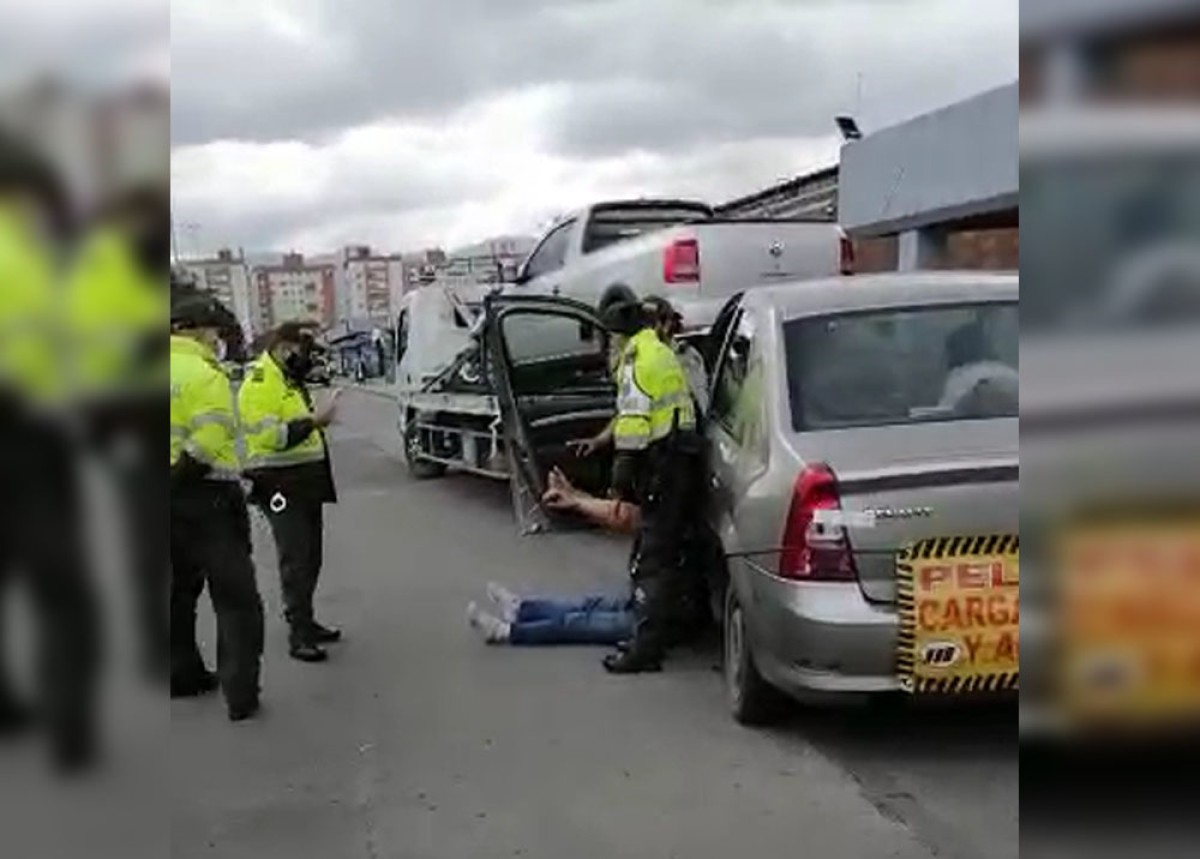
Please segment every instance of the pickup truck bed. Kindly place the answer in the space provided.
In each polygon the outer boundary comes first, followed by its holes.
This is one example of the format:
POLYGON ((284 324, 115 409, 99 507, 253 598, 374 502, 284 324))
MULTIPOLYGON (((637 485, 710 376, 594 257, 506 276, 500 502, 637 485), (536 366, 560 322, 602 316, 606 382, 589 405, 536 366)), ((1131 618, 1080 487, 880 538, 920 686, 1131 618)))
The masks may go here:
POLYGON ((851 261, 848 243, 837 224, 824 220, 717 219, 705 205, 680 201, 637 201, 598 204, 552 227, 527 260, 516 283, 508 289, 515 294, 547 294, 568 297, 595 305, 612 285, 625 284, 640 295, 662 295, 680 303, 725 298, 748 288, 780 281, 826 277, 849 272, 851 261))

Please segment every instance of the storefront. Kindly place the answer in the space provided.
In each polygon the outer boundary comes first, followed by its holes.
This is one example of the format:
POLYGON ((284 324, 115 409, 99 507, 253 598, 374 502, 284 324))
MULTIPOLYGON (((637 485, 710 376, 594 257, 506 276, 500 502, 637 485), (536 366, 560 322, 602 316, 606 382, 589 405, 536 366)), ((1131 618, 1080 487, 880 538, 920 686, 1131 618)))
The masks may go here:
POLYGON ((856 244, 858 271, 970 268, 1000 270, 1019 268, 1019 88, 1015 82, 845 144, 841 152, 838 209, 840 223, 856 244))

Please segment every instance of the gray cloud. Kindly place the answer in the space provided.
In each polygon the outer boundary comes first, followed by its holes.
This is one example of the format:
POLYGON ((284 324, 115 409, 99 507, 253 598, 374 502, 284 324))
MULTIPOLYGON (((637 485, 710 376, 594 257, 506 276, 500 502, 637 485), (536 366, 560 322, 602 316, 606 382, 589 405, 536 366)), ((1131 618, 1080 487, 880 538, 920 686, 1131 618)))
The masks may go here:
POLYGON ((592 155, 635 149, 668 150, 703 140, 827 133, 832 113, 854 107, 856 74, 862 73, 870 105, 882 121, 893 121, 1016 74, 1017 0, 980 0, 971 4, 969 33, 920 32, 920 21, 930 4, 914 0, 725 0, 711 3, 700 0, 443 0, 437 4, 411 0, 318 0, 296 6, 314 11, 305 28, 312 41, 290 39, 252 16, 238 26, 253 4, 221 10, 228 28, 187 27, 189 15, 177 20, 173 42, 173 136, 178 145, 225 138, 257 140, 316 138, 346 126, 395 117, 438 117, 468 101, 516 88, 549 82, 567 86, 570 95, 544 131, 561 151, 592 155))
POLYGON ((50 73, 85 87, 105 88, 108 84, 117 82, 128 73, 130 62, 151 49, 165 47, 169 39, 170 20, 167 5, 147 0, 113 0, 104 4, 64 0, 48 3, 35 0, 0 0, 0 80, 18 82, 30 76, 50 73))
POLYGON ((1010 79, 1017 74, 1018 0, 584 0, 174 0, 172 7, 172 134, 179 158, 216 141, 308 141, 318 154, 298 165, 254 162, 256 172, 223 169, 243 155, 228 150, 218 161, 192 161, 180 175, 180 212, 204 225, 201 243, 272 247, 296 243, 311 249, 356 239, 399 248, 489 230, 524 230, 550 209, 612 194, 683 194, 714 200, 745 193, 834 157, 832 116, 855 111, 868 132, 1010 79), (347 147, 346 131, 384 121, 401 127, 413 147, 391 160, 382 155, 395 147, 385 138, 347 147), (521 103, 497 118, 488 114, 504 95, 521 103), (215 172, 223 172, 222 194, 206 194, 215 172))

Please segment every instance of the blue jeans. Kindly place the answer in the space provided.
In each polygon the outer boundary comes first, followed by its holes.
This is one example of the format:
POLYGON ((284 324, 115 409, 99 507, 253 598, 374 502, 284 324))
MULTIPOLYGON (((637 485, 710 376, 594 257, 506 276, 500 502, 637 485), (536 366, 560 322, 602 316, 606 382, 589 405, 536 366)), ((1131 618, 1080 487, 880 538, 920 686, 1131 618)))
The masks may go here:
POLYGON ((510 629, 510 644, 528 646, 566 644, 614 645, 632 637, 633 617, 629 597, 618 598, 596 595, 568 600, 523 599, 516 618, 510 629))

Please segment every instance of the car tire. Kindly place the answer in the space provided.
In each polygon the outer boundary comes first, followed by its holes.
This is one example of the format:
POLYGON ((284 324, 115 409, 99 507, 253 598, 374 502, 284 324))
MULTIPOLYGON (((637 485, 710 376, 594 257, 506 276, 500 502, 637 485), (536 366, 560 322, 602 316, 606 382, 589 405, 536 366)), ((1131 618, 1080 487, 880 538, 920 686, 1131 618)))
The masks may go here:
POLYGON ((434 462, 421 458, 422 446, 419 434, 411 428, 405 431, 404 440, 404 452, 406 464, 411 475, 418 480, 427 480, 440 478, 446 474, 447 467, 440 463, 434 462))
POLYGON ((778 718, 784 708, 785 697, 764 679, 756 667, 746 628, 745 613, 733 586, 726 588, 723 630, 723 674, 727 701, 733 719, 744 726, 759 726, 768 724, 778 718))

